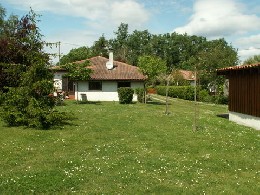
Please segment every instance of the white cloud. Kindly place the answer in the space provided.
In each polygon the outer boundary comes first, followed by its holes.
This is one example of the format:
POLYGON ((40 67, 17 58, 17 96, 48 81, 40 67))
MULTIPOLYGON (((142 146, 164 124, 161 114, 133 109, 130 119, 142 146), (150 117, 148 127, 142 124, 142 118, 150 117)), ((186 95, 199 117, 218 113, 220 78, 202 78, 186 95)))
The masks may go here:
POLYGON ((237 39, 235 43, 239 45, 244 48, 247 48, 251 46, 251 45, 255 45, 253 46, 260 48, 260 34, 256 34, 258 35, 253 35, 246 37, 242 37, 238 39, 237 39))
POLYGON ((109 23, 114 26, 118 25, 122 22, 128 23, 134 27, 139 26, 145 23, 149 18, 149 12, 144 8, 142 4, 138 3, 134 0, 72 0, 24 0, 20 1, 14 0, 6 0, 11 4, 24 9, 28 10, 29 7, 31 7, 36 11, 48 11, 53 13, 58 14, 66 15, 74 17, 80 17, 85 18, 92 26, 91 22, 95 23, 99 23, 100 25, 109 23))
MULTIPOLYGON (((142 4, 137 2, 137 0, 20 0, 22 1, 14 0, 5 0, 10 4, 16 8, 28 11, 30 7, 37 12, 42 12, 43 15, 50 13, 72 17, 80 17, 80 21, 84 24, 81 28, 76 30, 71 27, 71 29, 61 27, 60 32, 53 32, 44 37, 44 40, 48 42, 54 42, 61 41, 61 53, 66 54, 73 48, 77 48, 81 46, 91 46, 103 33, 110 38, 114 29, 115 31, 121 22, 129 24, 129 30, 138 28, 149 20, 150 14, 142 4)), ((58 53, 58 48, 54 47, 44 49, 49 53, 58 53)), ((52 61, 57 62, 58 58, 54 58, 52 61)))
POLYGON ((251 47, 247 49, 242 49, 238 51, 238 54, 240 58, 241 62, 242 62, 249 58, 250 57, 251 57, 255 55, 260 55, 260 48, 251 47))
POLYGON ((111 10, 108 11, 108 12, 111 16, 112 21, 115 21, 116 25, 117 24, 121 22, 127 23, 135 26, 139 26, 146 22, 147 21, 149 17, 149 13, 146 11, 144 9, 141 5, 136 2, 131 0, 127 0, 127 1, 118 2, 114 2, 112 5, 111 10))
POLYGON ((236 35, 241 35, 249 31, 256 30, 260 29, 260 17, 253 14, 243 12, 244 8, 243 4, 240 4, 234 0, 197 0, 194 5, 193 10, 194 12, 190 19, 189 23, 186 25, 173 30, 179 33, 185 33, 196 35, 200 35, 205 36, 209 38, 217 38, 225 36, 236 35))

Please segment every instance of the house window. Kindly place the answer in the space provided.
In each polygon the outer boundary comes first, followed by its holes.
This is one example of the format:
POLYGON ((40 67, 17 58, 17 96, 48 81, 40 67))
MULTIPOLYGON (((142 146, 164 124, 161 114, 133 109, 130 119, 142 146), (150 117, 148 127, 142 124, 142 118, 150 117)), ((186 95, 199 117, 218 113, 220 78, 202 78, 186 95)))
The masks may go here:
POLYGON ((102 91, 102 82, 100 81, 89 81, 89 90, 93 90, 102 91))
POLYGON ((131 87, 131 82, 118 82, 118 88, 123 87, 131 87))

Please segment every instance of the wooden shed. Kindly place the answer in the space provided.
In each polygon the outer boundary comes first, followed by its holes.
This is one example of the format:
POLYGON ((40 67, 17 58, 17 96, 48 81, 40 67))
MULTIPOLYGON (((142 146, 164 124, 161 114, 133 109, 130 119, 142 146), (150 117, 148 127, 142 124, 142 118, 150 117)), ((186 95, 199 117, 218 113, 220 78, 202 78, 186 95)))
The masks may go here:
POLYGON ((225 75, 228 80, 229 78, 229 119, 240 124, 246 125, 260 130, 260 62, 258 63, 249 65, 237 66, 219 69, 217 71, 217 75, 225 75))

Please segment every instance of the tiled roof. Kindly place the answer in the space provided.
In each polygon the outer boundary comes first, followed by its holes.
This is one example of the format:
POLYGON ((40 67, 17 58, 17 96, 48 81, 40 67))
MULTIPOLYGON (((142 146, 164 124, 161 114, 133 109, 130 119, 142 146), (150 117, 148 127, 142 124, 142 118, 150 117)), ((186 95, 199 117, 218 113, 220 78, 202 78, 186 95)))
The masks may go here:
MULTIPOLYGON (((146 76, 143 75, 140 71, 138 67, 117 61, 113 61, 114 67, 113 69, 109 70, 106 66, 106 62, 108 62, 108 59, 104 57, 98 56, 97 57, 93 57, 89 59, 90 63, 90 67, 88 67, 94 71, 91 74, 91 80, 146 80, 146 76)), ((82 63, 86 60, 80 60, 82 61, 78 61, 75 63, 82 63)))
POLYGON ((259 63, 248 65, 235 66, 229 67, 218 69, 217 68, 217 73, 220 74, 228 72, 235 70, 243 70, 256 68, 260 68, 260 61, 259 63))
POLYGON ((183 70, 179 70, 179 71, 183 77, 183 79, 188 80, 195 80, 195 77, 193 72, 191 71, 183 70))

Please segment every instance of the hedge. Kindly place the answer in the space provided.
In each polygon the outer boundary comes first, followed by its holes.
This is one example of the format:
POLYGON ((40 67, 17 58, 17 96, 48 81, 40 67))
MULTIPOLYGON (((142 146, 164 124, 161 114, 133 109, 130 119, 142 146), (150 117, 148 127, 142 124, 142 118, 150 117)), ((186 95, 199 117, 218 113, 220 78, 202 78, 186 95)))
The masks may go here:
MULTIPOLYGON (((169 97, 178 98, 186 100, 190 100, 193 101, 194 99, 194 86, 169 86, 168 95, 169 97)), ((207 91, 208 90, 200 90, 200 87, 198 87, 197 99, 198 101, 215 103, 218 104, 228 104, 228 97, 221 95, 210 96, 207 91)), ((157 94, 165 96, 166 94, 166 86, 156 86, 157 94)))
MULTIPOLYGON (((169 86, 168 95, 170 97, 183 99, 188 100, 194 100, 194 87, 192 86, 169 86)), ((165 96, 166 94, 166 86, 157 86, 156 88, 157 94, 165 96)))

